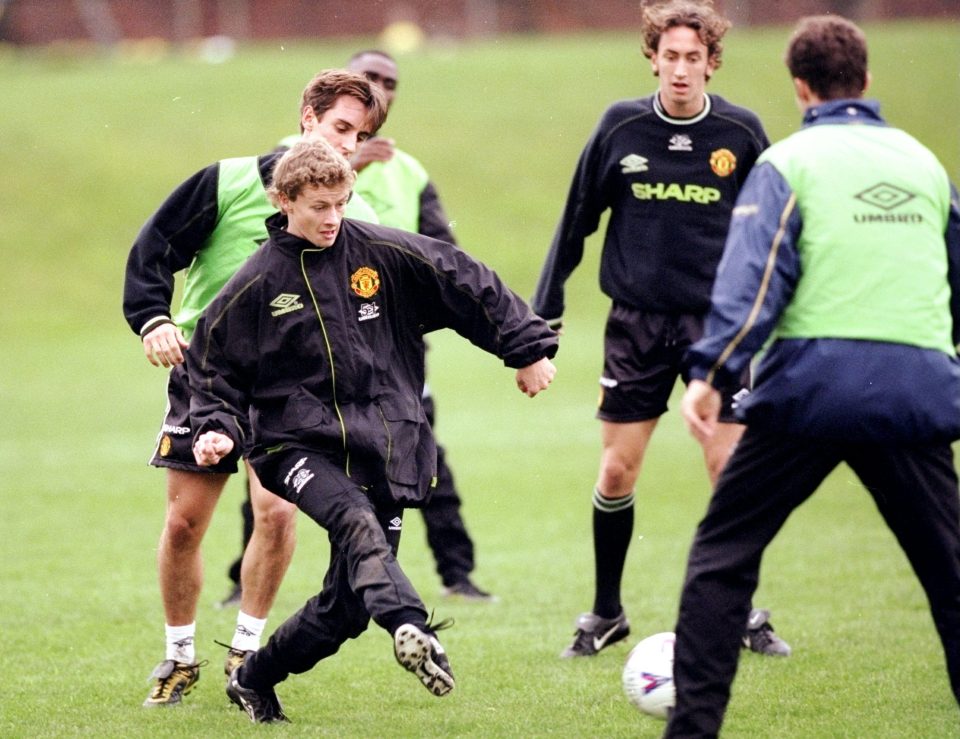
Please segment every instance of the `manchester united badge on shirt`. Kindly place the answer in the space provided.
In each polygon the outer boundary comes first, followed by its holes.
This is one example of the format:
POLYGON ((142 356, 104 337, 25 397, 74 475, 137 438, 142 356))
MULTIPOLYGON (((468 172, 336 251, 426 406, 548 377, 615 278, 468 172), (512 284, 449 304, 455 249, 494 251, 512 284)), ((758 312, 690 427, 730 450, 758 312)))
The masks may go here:
POLYGON ((712 152, 710 158, 710 167, 715 174, 720 177, 727 177, 735 170, 737 162, 736 157, 729 149, 721 148, 712 152))
POLYGON ((350 282, 351 287, 355 294, 363 298, 369 298, 376 294, 379 290, 380 284, 380 279, 377 271, 370 267, 363 266, 359 268, 351 275, 350 282))

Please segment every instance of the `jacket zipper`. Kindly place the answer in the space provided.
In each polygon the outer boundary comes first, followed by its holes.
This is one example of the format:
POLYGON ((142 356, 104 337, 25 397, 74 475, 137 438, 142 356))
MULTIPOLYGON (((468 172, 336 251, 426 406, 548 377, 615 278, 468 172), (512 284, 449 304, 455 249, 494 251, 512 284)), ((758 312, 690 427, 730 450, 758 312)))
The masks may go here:
POLYGON ((383 412, 381 405, 377 402, 376 406, 385 430, 387 441, 387 451, 385 463, 385 470, 389 468, 390 461, 392 457, 392 435, 388 424, 383 412))
POLYGON ((309 252, 321 254, 322 249, 306 249, 301 252, 300 261, 302 273, 313 304, 322 331, 330 365, 333 404, 341 429, 343 447, 345 454, 345 473, 350 477, 350 456, 347 441, 347 429, 337 400, 336 383, 336 372, 333 357, 333 352, 316 296, 313 290, 307 271, 304 256, 309 252))

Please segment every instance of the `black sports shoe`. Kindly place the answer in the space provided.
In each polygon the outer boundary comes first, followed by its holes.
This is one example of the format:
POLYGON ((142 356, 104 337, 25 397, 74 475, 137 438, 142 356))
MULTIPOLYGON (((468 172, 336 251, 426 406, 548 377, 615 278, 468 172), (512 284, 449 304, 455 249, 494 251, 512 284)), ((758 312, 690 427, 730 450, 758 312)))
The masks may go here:
POLYGON ((560 654, 560 658, 568 658, 594 655, 604 648, 624 639, 630 634, 630 626, 622 608, 620 613, 617 617, 610 619, 603 618, 593 613, 584 613, 579 616, 576 622, 575 638, 571 646, 567 648, 560 654))
POLYGON ((455 681, 445 652, 434 634, 434 630, 450 624, 444 621, 434 629, 428 625, 424 630, 410 623, 401 625, 394 634, 394 650, 397 661, 407 670, 414 673, 428 690, 436 696, 445 696, 455 688, 455 681))
POLYGON ((265 692, 261 692, 241 686, 237 678, 239 665, 231 674, 227 682, 226 693, 230 700, 249 716, 253 723, 271 723, 290 722, 283 712, 282 707, 275 692, 272 688, 265 692))
POLYGON ((766 609, 752 609, 748 618, 746 630, 742 639, 742 647, 764 655, 786 657, 791 655, 791 647, 777 635, 769 622, 770 612, 766 609))
POLYGON ((444 586, 441 590, 441 596, 445 598, 477 602, 495 602, 499 600, 498 597, 477 587, 470 579, 465 579, 448 586, 444 586))
POLYGON ((166 659, 155 667, 149 679, 154 681, 153 686, 142 705, 146 707, 162 707, 179 705, 183 697, 191 691, 199 679, 200 668, 208 662, 189 664, 166 659))

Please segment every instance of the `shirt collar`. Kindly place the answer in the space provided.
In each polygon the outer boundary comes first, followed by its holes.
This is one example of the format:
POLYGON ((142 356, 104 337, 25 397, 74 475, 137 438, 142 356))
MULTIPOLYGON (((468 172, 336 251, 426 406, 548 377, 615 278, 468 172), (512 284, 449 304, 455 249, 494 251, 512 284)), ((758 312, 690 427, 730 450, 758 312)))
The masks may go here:
POLYGON ((704 106, 702 110, 694 116, 686 118, 678 118, 670 116, 663 107, 659 97, 659 92, 653 94, 653 107, 656 114, 663 120, 668 123, 675 125, 689 125, 697 123, 707 117, 710 113, 712 106, 712 102, 710 96, 704 92, 704 106))
POLYGON ((827 123, 835 123, 886 124, 879 112, 879 102, 874 100, 854 99, 837 99, 824 102, 807 109, 803 115, 803 126, 827 123))

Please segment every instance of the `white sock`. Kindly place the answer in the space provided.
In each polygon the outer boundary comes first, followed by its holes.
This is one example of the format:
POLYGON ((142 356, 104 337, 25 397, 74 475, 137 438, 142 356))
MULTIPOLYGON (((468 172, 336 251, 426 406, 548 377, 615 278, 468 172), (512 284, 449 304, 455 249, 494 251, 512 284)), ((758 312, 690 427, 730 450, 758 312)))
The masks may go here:
POLYGON ((195 642, 196 622, 187 625, 177 626, 165 625, 166 641, 166 659, 188 664, 196 663, 194 640, 195 642))
POLYGON ((267 618, 259 619, 240 611, 238 613, 236 629, 231 644, 232 648, 242 651, 254 651, 260 648, 260 638, 265 628, 267 618))

